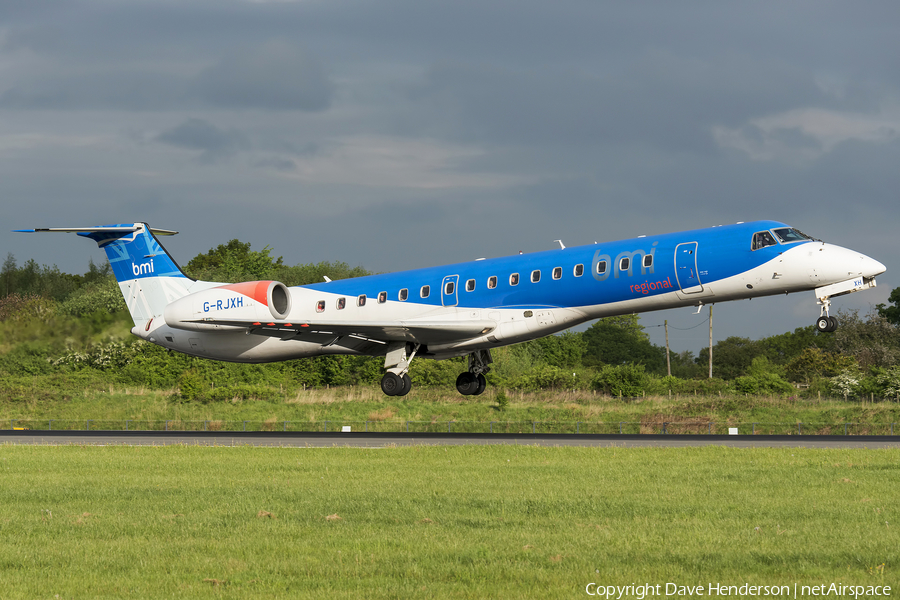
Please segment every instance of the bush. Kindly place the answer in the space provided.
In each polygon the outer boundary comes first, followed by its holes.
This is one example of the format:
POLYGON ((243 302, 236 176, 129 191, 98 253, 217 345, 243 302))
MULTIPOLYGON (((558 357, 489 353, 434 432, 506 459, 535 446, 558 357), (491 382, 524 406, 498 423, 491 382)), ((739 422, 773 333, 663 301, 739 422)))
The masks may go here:
POLYGON ((643 365, 628 364, 619 366, 604 365, 593 381, 593 388, 611 396, 633 397, 641 396, 649 385, 650 379, 646 373, 643 365))
POLYGON ((181 399, 185 401, 201 400, 204 399, 204 393, 207 388, 207 385, 203 378, 194 370, 187 370, 179 377, 178 384, 181 399))

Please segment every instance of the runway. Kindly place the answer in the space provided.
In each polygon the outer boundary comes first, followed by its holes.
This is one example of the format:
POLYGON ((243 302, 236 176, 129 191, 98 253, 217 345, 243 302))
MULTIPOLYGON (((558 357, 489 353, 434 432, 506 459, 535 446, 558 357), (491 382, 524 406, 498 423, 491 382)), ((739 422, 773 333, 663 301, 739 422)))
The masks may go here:
POLYGON ((63 445, 119 445, 142 446, 179 445, 204 446, 249 446, 299 448, 329 448, 333 447, 380 448, 421 445, 527 445, 553 447, 571 446, 590 447, 693 447, 714 445, 732 447, 878 448, 900 448, 900 436, 760 435, 651 435, 547 434, 437 434, 381 433, 243 432, 143 431, 70 431, 0 430, 0 444, 63 445))

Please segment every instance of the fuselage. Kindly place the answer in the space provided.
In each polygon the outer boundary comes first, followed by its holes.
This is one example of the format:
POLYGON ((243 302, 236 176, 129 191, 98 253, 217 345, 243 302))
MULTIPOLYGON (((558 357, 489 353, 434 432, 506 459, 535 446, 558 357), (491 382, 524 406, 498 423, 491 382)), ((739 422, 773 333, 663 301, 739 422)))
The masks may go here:
MULTIPOLYGON (((435 358, 451 357, 544 336, 596 318, 812 290, 858 278, 874 286, 873 278, 886 269, 880 262, 854 251, 808 238, 787 225, 773 221, 752 222, 495 258, 288 288, 291 309, 285 320, 334 323, 391 322, 418 323, 468 321, 488 323, 482 334, 460 339, 424 343, 419 355, 435 358)), ((193 332, 190 337, 159 322, 143 331, 136 327, 135 334, 178 351, 224 360, 258 362, 325 354, 383 354, 387 348, 349 336, 311 338, 295 335, 250 336, 226 328, 193 332)), ((202 310, 211 319, 227 318, 239 309, 235 294, 223 287, 220 299, 212 291, 202 310)), ((206 289, 225 284, 195 282, 206 289)))

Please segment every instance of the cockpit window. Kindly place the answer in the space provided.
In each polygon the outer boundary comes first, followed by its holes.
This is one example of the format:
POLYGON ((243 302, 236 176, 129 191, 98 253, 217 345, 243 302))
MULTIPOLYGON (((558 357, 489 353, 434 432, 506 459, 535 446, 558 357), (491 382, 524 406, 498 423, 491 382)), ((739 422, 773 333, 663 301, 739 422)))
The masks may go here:
POLYGON ((763 232, 758 232, 753 235, 751 250, 755 251, 765 247, 777 245, 776 241, 772 234, 768 231, 761 231, 763 232))
POLYGON ((774 233, 780 242, 784 244, 803 241, 807 241, 813 239, 796 229, 790 228, 781 228, 773 230, 774 233))

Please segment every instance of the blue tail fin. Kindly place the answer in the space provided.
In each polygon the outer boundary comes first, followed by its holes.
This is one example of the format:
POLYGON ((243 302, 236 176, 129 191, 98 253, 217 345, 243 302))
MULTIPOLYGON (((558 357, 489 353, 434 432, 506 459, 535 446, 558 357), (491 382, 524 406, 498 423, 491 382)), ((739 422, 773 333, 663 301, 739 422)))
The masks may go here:
POLYGON ((78 235, 92 239, 105 251, 117 281, 121 283, 130 280, 152 277, 187 277, 158 241, 153 234, 172 235, 178 232, 151 229, 146 224, 136 223, 132 225, 114 225, 91 228, 87 230, 76 231, 78 235))
POLYGON ((178 232, 150 228, 145 222, 81 228, 50 228, 26 230, 16 230, 22 232, 68 232, 92 239, 105 251, 129 310, 136 325, 142 324, 162 314, 167 304, 190 293, 190 287, 195 281, 185 275, 159 242, 154 235, 172 235, 178 232))

